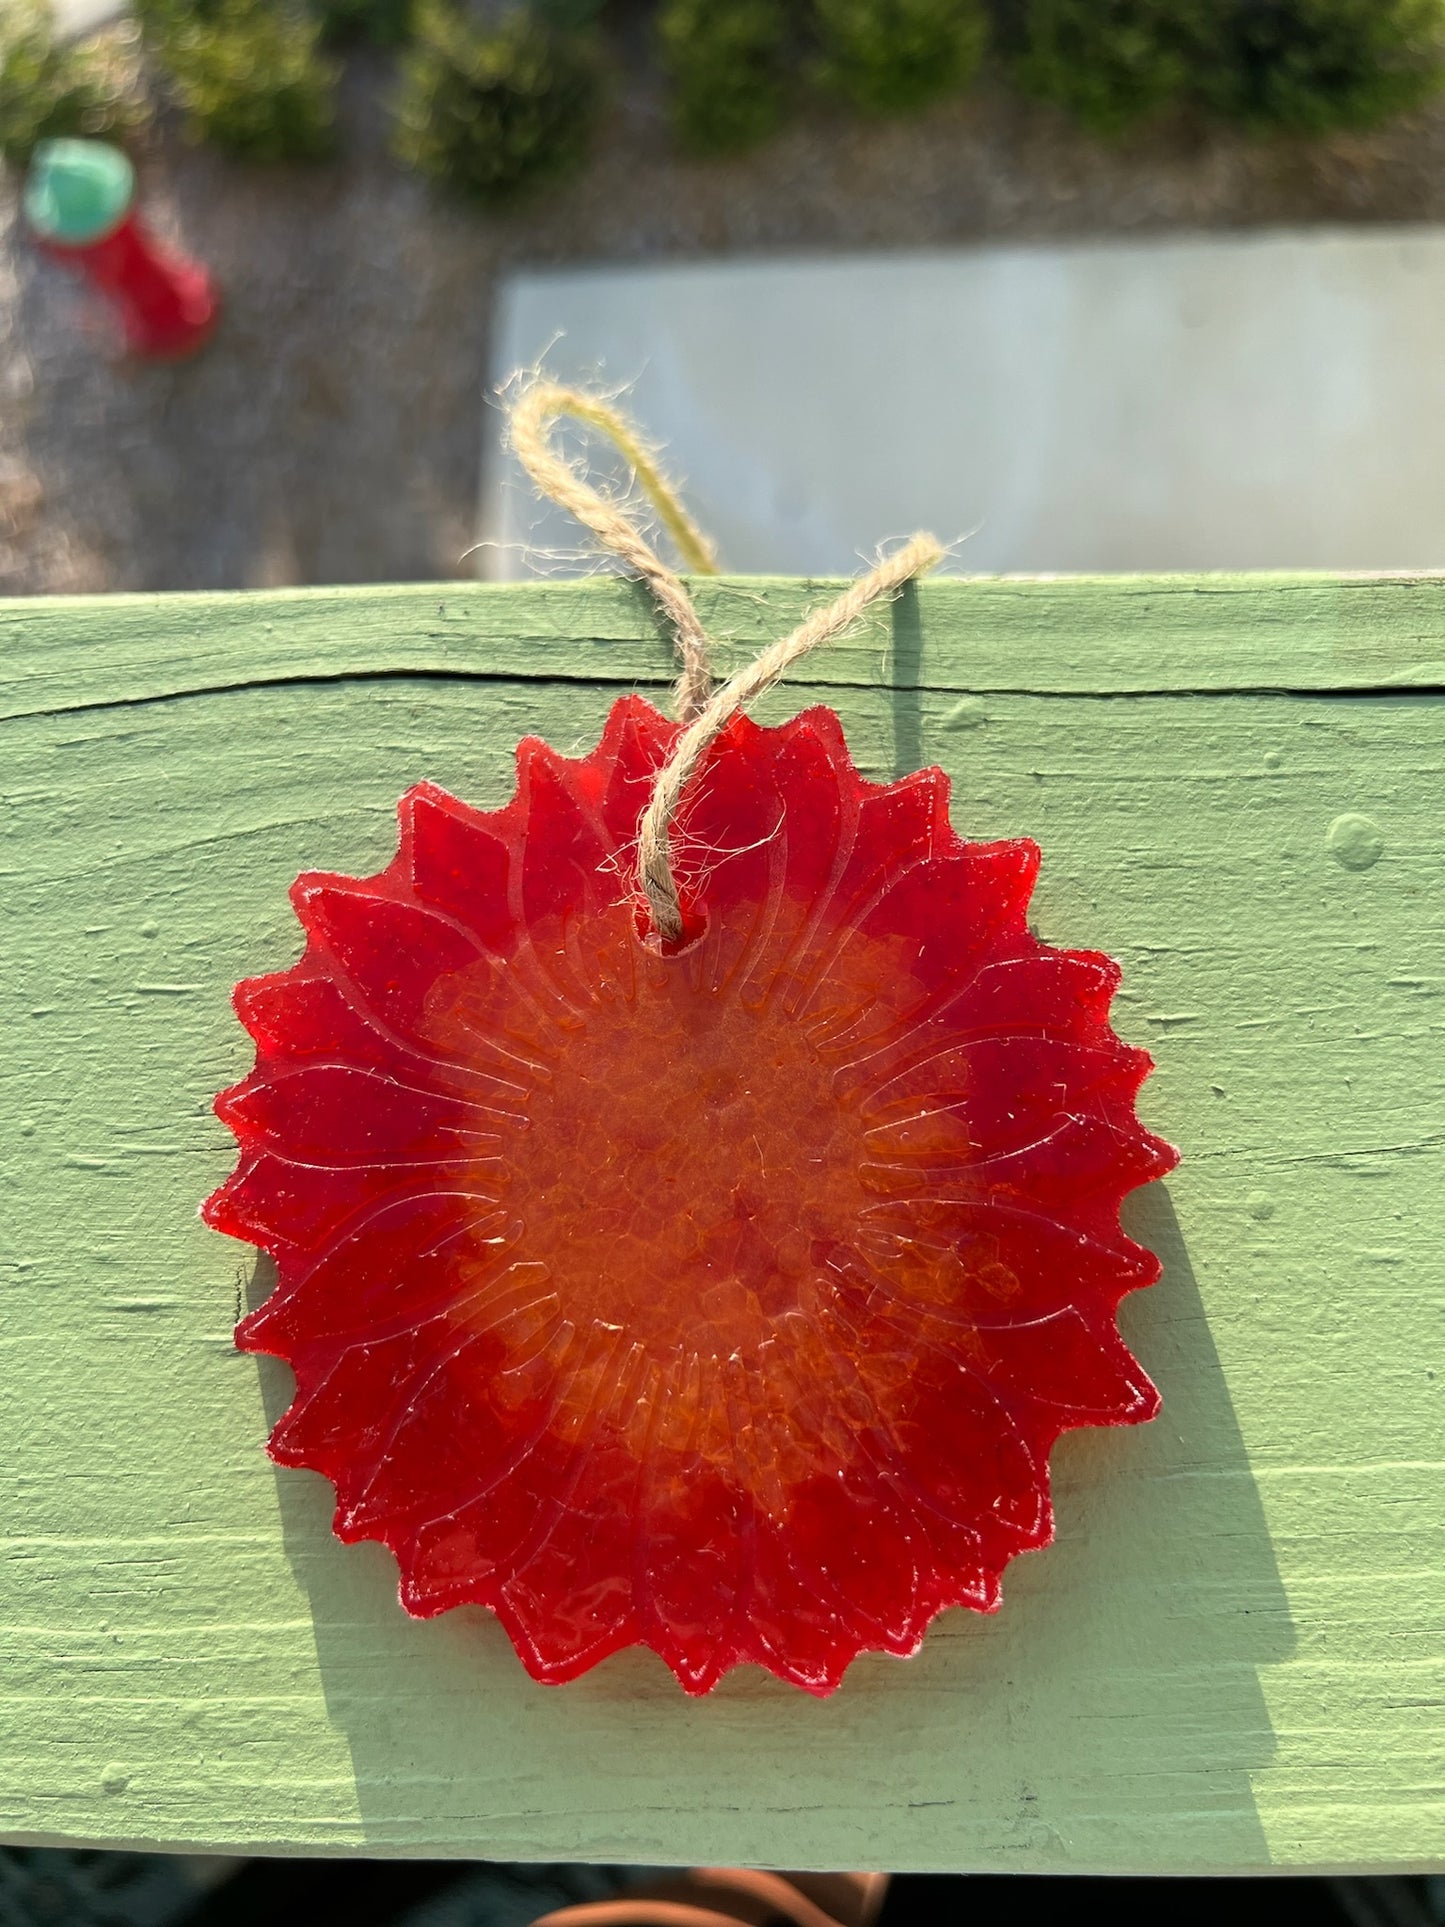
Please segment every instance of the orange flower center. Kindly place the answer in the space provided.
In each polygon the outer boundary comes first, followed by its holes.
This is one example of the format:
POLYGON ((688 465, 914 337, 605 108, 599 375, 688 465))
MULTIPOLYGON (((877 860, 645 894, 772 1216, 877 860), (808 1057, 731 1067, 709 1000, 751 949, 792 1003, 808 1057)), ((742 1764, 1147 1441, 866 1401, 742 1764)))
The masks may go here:
POLYGON ((595 1004, 571 1038, 566 1052, 526 1098, 526 1124, 509 1172, 504 1203, 523 1226, 517 1256, 545 1265, 567 1318, 620 1329, 655 1356, 683 1348, 708 1356, 753 1355, 775 1321, 798 1308, 800 1282, 817 1262, 814 1239, 836 1242, 866 1203, 864 1123, 803 1029, 779 1011, 746 1009, 733 994, 694 989, 685 969, 672 968, 638 985, 637 999, 595 1004))

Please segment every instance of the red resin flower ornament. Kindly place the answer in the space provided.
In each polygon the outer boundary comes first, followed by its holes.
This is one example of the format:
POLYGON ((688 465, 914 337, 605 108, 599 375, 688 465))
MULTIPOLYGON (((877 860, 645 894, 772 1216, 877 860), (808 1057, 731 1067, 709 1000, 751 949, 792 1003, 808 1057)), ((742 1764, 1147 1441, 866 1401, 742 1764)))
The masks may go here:
POLYGON ((242 1149, 237 1171, 203 1207, 209 1223, 272 1254, 279 1286, 238 1328, 237 1344, 290 1363, 297 1396, 269 1443, 278 1464, 316 1469, 335 1484, 337 1535, 391 1547, 410 1614, 490 1607, 537 1680, 566 1681, 628 1644, 651 1646, 694 1694, 746 1661, 821 1695, 863 1649, 911 1654, 941 1608, 994 1609, 1005 1562, 1051 1538, 1047 1454, 1065 1429, 1148 1420, 1158 1397, 1115 1328, 1119 1298, 1158 1276, 1157 1259, 1120 1233, 1120 1199, 1177 1161, 1134 1115, 1149 1056, 1117 1039, 1106 1015, 1120 972, 1107 957, 1042 944, 1025 922, 1039 854, 1029 840, 969 844, 952 832, 941 771, 877 787, 857 775, 834 714, 817 708, 774 730, 735 715, 709 748, 689 793, 676 867, 688 939, 671 949, 651 938, 632 876, 640 817, 680 727, 632 697, 615 705, 598 749, 577 760, 524 741, 514 800, 484 813, 425 783, 402 799, 399 854, 376 878, 304 874, 292 894, 308 943, 298 965, 240 985, 235 1004, 258 1049, 255 1072, 216 1102, 242 1149))

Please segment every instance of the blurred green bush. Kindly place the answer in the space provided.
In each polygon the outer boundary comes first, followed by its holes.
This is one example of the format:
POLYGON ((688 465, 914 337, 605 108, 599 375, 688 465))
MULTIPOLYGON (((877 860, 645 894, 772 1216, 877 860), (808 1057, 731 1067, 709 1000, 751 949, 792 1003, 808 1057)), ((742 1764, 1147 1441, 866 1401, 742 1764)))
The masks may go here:
POLYGON ((1113 136, 1175 104, 1189 103, 1221 119, 1253 129, 1319 135, 1374 126, 1420 103, 1445 82, 1445 0, 1023 0, 1014 75, 1023 91, 1054 103, 1095 132, 1113 136))
POLYGON ((989 19, 980 0, 813 0, 813 25, 819 44, 818 77, 822 84, 869 114, 902 114, 922 108, 934 100, 967 87, 976 75, 989 39, 989 19))
POLYGON ((1221 117, 1250 127, 1310 135, 1373 127, 1422 103, 1445 82, 1445 0, 1240 0, 1200 6, 1194 32, 1191 87, 1203 106, 1221 117))
MULTIPOLYGON (((869 114, 907 114, 974 81, 996 24, 1003 63, 1021 92, 1056 105, 1093 133, 1111 137, 1172 111, 1194 112, 1255 132, 1317 136, 1377 126, 1445 88, 1445 0, 650 0, 670 117, 680 146, 699 155, 745 150, 771 136, 810 87, 819 87, 869 114)), ((474 201, 497 204, 580 165, 600 109, 607 0, 133 0, 150 62, 165 94, 183 110, 188 134, 250 160, 306 160, 331 152, 338 66, 322 44, 363 40, 401 52, 394 147, 406 164, 474 201)), ((58 43, 46 0, 0 0, 0 157, 21 164, 39 138, 68 134, 125 136, 149 111, 109 47, 58 43)))
MULTIPOLYGON (((1185 30, 1196 0, 1024 0, 1013 76, 1023 92, 1060 107, 1092 132, 1114 136, 1174 103, 1183 93, 1188 77, 1185 30)), ((1232 0, 1216 0, 1222 8, 1232 0)))
POLYGON ((583 161, 600 102, 600 62, 591 36, 554 26, 520 6, 492 24, 476 22, 447 0, 420 0, 413 43, 403 56, 394 145, 402 161, 459 195, 484 204, 506 203, 527 189, 570 172, 583 161))
POLYGON ((339 69, 320 50, 321 23, 313 16, 279 0, 137 0, 137 10, 148 49, 163 78, 165 91, 184 112, 187 133, 241 158, 267 162, 321 159, 333 149, 334 88, 339 69))
POLYGON ((529 0, 530 7, 546 25, 565 30, 596 26, 606 11, 607 0, 529 0))
POLYGON ((55 37, 48 0, 0 0, 0 158, 18 168, 24 165, 37 142, 47 138, 78 136, 121 138, 141 126, 149 110, 112 63, 90 45, 64 45, 55 37))
POLYGON ((385 48, 399 47, 411 37, 415 0, 310 0, 311 9, 321 24, 323 38, 330 44, 341 46, 363 42, 385 48))
POLYGON ((655 21, 663 68, 669 89, 671 119, 681 145, 698 154, 739 151, 765 140, 780 126, 797 83, 796 63, 790 61, 790 21, 780 0, 660 0, 655 21))

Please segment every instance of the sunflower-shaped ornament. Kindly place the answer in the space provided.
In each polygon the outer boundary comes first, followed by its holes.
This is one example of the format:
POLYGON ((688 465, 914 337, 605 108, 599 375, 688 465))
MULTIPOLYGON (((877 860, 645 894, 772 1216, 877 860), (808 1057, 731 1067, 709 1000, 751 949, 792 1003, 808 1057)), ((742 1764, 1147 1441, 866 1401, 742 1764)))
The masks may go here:
MULTIPOLYGON (((272 1254, 278 1288, 238 1329, 238 1345, 288 1360, 298 1389, 269 1446, 278 1464, 316 1469, 335 1484, 337 1535, 391 1547, 410 1614, 490 1607, 537 1680, 565 1682, 625 1645, 652 1647, 693 1694, 744 1661, 824 1695, 863 1649, 910 1655, 942 1608, 995 1609, 1006 1561, 1049 1540, 1048 1452, 1064 1430, 1151 1418, 1158 1396, 1117 1333, 1117 1302, 1160 1269, 1118 1226, 1121 1198, 1177 1161, 1134 1115, 1149 1056, 1120 1042, 1107 1019, 1120 971, 1107 957, 1042 944, 1026 923, 1040 853, 1032 842, 967 843, 949 827, 947 780, 936 769, 881 787, 859 776, 831 710, 761 729, 741 712, 753 694, 935 553, 911 547, 678 724, 634 696, 616 703, 596 750, 576 760, 524 741, 513 800, 486 813, 424 783, 402 799, 399 853, 377 877, 301 876, 292 893, 307 943, 299 964, 239 986, 236 1010, 258 1046, 255 1072, 216 1103, 242 1147, 238 1169, 204 1207, 209 1223, 272 1254)), ((560 412, 607 413, 564 390, 533 388, 514 418, 518 451, 558 494, 545 427, 560 412)), ((614 547, 616 509, 576 487, 570 500, 614 547)))

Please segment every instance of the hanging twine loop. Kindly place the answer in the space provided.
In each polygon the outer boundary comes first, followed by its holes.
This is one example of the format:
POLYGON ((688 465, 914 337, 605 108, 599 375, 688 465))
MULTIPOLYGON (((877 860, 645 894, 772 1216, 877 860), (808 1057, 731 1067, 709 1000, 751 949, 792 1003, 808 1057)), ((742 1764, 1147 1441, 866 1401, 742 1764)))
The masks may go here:
POLYGON ((945 552, 933 536, 920 533, 852 584, 835 602, 809 615, 792 633, 771 645, 714 693, 709 643, 685 583, 653 550, 632 520, 557 452, 550 439, 554 423, 567 415, 603 431, 624 456, 687 566, 695 573, 717 574, 714 549, 689 516, 635 427, 607 401, 539 378, 522 389, 510 407, 510 444, 540 493, 567 509, 646 584, 672 629, 682 668, 676 691, 676 712, 685 726, 657 777, 638 832, 638 884, 648 903, 656 931, 664 943, 677 943, 684 934, 684 918, 672 857, 672 834, 680 804, 708 749, 734 715, 775 684, 802 657, 845 632, 873 602, 893 594, 937 565, 945 552))
POLYGON ((601 431, 625 458, 688 569, 701 575, 719 572, 713 546, 687 513, 635 426, 602 398, 540 379, 523 388, 510 407, 510 445, 540 493, 568 510, 645 583, 672 627, 681 665, 674 701, 680 720, 690 722, 702 712, 712 691, 709 643, 688 591, 620 507, 589 484, 582 472, 557 453, 550 432, 558 420, 569 416, 601 431))

